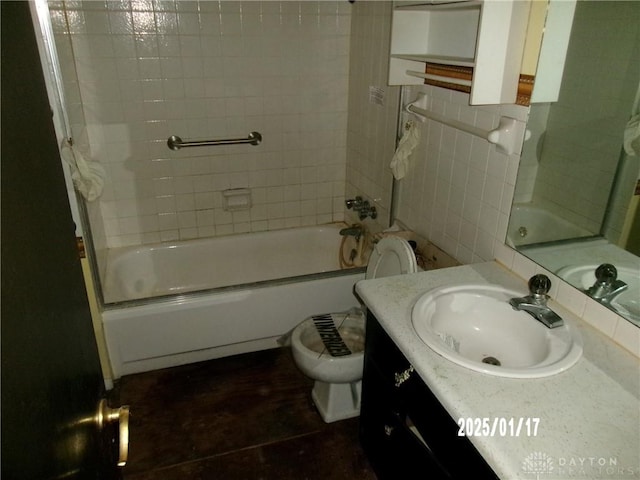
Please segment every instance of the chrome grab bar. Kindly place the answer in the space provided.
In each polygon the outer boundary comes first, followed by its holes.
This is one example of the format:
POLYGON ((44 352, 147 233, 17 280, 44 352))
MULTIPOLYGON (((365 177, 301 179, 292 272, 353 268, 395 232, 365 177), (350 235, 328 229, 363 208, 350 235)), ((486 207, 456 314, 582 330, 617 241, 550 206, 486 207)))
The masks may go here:
POLYGON ((220 140, 183 141, 179 136, 173 135, 167 140, 168 147, 172 150, 178 150, 181 148, 189 147, 212 146, 240 144, 244 144, 259 145, 263 139, 259 132, 251 132, 247 138, 228 139, 220 140))

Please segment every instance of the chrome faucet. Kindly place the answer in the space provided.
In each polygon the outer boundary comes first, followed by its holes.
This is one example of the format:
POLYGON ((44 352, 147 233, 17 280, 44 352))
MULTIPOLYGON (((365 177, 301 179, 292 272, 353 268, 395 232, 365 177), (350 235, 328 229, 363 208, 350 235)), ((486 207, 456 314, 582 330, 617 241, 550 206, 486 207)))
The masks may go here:
POLYGON ((363 202, 363 198, 361 196, 357 196, 354 198, 345 200, 346 207, 349 209, 353 209, 357 211, 362 207, 363 202))
POLYGON ((371 206, 368 200, 363 200, 362 196, 357 196, 353 199, 347 199, 345 202, 347 208, 358 212, 360 221, 366 219, 364 218, 370 217, 373 219, 377 218, 377 211, 375 206, 371 206))
POLYGON ((351 236, 355 237, 355 240, 358 241, 364 233, 364 230, 362 226, 357 224, 352 225, 352 226, 344 228, 339 231, 340 236, 351 236))
POLYGON ((547 294, 551 286, 551 281, 546 275, 538 274, 530 278, 528 284, 530 295, 523 297, 512 298, 509 302, 513 309, 527 312, 529 314, 549 328, 555 328, 564 325, 564 320, 546 305, 549 298, 547 294))
POLYGON ((601 264, 595 271, 596 280, 592 287, 585 290, 588 295, 594 299, 604 304, 608 304, 619 294, 628 288, 627 284, 621 280, 617 280, 617 270, 612 264, 601 264))

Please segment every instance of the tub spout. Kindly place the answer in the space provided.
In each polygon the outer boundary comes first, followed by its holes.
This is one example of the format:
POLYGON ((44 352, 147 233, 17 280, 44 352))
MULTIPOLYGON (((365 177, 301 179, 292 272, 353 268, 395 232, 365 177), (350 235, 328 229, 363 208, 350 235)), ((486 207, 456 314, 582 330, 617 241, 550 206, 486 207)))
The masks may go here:
POLYGON ((368 233, 365 227, 359 224, 354 224, 349 227, 344 228, 339 231, 339 234, 343 237, 339 249, 340 247, 339 259, 341 268, 349 268, 357 266, 363 266, 366 262, 365 252, 368 244, 368 233), (353 237, 355 241, 355 246, 349 249, 344 246, 348 245, 348 237, 353 237))
POLYGON ((363 234, 364 232, 362 226, 356 225, 352 225, 351 227, 347 227, 340 230, 339 233, 342 236, 354 236, 357 242, 363 234))

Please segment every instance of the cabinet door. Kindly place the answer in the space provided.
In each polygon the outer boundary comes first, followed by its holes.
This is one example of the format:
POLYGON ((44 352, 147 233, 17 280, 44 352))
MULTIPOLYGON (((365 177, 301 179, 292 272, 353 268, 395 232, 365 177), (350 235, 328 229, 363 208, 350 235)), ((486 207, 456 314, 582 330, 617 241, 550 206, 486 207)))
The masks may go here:
POLYGON ((428 444, 433 456, 438 459, 443 469, 447 471, 453 478, 465 479, 470 478, 496 479, 498 478, 467 437, 458 436, 458 425, 418 375, 414 375, 411 379, 412 394, 407 397, 407 414, 424 440, 428 444))
POLYGON ((373 316, 368 314, 360 430, 362 444, 376 472, 383 478, 414 478, 415 472, 430 473, 436 478, 479 478, 488 479, 497 477, 468 439, 457 435, 457 424, 427 386, 373 316), (406 476, 399 474, 406 471, 406 476))
POLYGON ((363 447, 378 477, 382 479, 413 478, 424 478, 430 474, 433 478, 443 479, 452 478, 435 458, 429 448, 411 426, 405 411, 404 395, 399 396, 373 362, 366 362, 365 366, 360 423, 360 436, 363 447))

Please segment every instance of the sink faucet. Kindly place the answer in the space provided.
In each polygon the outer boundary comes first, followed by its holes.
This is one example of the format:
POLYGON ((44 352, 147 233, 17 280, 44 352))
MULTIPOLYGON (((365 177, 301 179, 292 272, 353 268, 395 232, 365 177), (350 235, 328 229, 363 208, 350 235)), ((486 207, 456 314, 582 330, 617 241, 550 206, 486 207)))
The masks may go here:
POLYGON ((617 280, 617 270, 612 264, 602 264, 595 270, 596 281, 593 286, 585 290, 588 295, 594 299, 604 304, 609 304, 613 299, 616 296, 628 288, 627 284, 621 280, 617 280))
POLYGON ((551 286, 551 281, 546 275, 539 274, 531 277, 528 283, 530 294, 529 296, 512 298, 509 302, 513 309, 527 312, 529 314, 549 328, 555 328, 564 325, 564 320, 546 305, 549 298, 547 294, 551 286))

